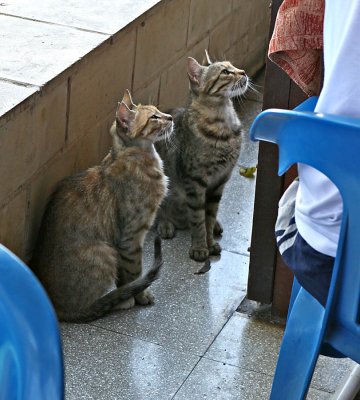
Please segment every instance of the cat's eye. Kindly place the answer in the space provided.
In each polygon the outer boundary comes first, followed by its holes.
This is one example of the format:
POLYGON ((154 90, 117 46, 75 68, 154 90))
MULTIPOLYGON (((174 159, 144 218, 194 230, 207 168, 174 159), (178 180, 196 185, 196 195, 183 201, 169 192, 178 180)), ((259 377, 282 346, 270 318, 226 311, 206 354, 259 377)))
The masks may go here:
POLYGON ((155 115, 153 115, 149 118, 156 120, 160 119, 160 117, 154 114, 155 115))
POLYGON ((221 71, 221 73, 227 75, 232 74, 234 73, 226 69, 225 69, 221 71))

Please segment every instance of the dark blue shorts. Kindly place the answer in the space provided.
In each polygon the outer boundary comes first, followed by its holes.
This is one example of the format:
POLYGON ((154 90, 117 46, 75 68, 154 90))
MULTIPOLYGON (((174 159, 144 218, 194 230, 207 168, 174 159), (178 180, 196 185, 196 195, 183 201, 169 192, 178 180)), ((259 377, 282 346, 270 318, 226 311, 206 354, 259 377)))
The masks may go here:
POLYGON ((279 251, 285 263, 293 272, 302 287, 308 291, 314 297, 325 307, 333 269, 334 258, 319 252, 314 249, 302 238, 297 229, 295 221, 295 209, 296 195, 299 183, 296 179, 287 189, 280 200, 278 215, 275 228, 275 235, 279 251))
POLYGON ((321 253, 312 248, 301 236, 298 231, 297 233, 293 245, 283 252, 282 257, 285 263, 293 272, 301 286, 305 289, 325 307, 333 270, 334 258, 330 256, 321 253))

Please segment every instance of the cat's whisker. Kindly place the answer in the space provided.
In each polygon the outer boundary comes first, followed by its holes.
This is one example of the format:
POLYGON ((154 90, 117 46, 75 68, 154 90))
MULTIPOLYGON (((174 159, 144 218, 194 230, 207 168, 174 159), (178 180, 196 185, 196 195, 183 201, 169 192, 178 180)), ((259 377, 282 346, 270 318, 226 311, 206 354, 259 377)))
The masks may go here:
POLYGON ((245 108, 245 104, 242 97, 241 96, 237 96, 238 105, 243 109, 245 108))
POLYGON ((249 77, 248 82, 248 87, 250 90, 251 91, 259 95, 261 94, 259 90, 255 87, 258 86, 260 88, 262 87, 259 85, 254 84, 250 79, 249 77))
POLYGON ((164 134, 164 141, 167 149, 168 151, 171 147, 171 143, 169 139, 169 135, 167 131, 165 131, 164 134))
POLYGON ((245 106, 244 99, 246 99, 246 98, 245 94, 241 94, 243 95, 237 96, 232 97, 237 100, 236 101, 239 107, 243 110, 245 110, 245 106))
POLYGON ((167 151, 175 149, 176 150, 177 150, 177 146, 174 140, 174 138, 172 134, 172 128, 170 127, 168 128, 163 128, 165 129, 161 132, 164 136, 164 140, 167 151))
POLYGON ((252 86, 262 88, 262 85, 261 85, 254 83, 254 81, 253 80, 249 78, 249 82, 250 82, 252 86))
POLYGON ((259 90, 256 88, 262 89, 262 86, 261 85, 257 85, 252 82, 251 81, 249 86, 253 89, 257 91, 259 90))
POLYGON ((261 94, 259 93, 261 92, 254 87, 250 85, 249 86, 250 91, 251 91, 257 94, 261 94))
POLYGON ((169 150, 168 143, 167 133, 165 129, 165 128, 160 132, 160 136, 164 136, 163 139, 167 150, 169 150))
POLYGON ((166 138, 170 146, 170 149, 178 151, 178 147, 174 137, 172 134, 171 130, 170 129, 167 133, 166 138))
POLYGON ((239 99, 243 97, 244 97, 245 92, 244 92, 242 87, 239 85, 235 86, 234 84, 233 88, 231 88, 230 92, 230 96, 231 98, 235 98, 239 99))
POLYGON ((242 84, 243 77, 241 77, 235 82, 230 90, 230 93, 231 97, 239 97, 244 96, 249 87, 249 77, 247 80, 245 85, 242 84))

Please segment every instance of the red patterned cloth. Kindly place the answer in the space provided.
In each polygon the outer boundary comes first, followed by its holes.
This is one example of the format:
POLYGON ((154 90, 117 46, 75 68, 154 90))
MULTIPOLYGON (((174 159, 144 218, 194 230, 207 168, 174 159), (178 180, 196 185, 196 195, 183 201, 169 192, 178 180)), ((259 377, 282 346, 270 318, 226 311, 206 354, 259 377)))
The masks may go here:
POLYGON ((321 85, 321 57, 323 45, 323 24, 325 4, 325 0, 284 0, 279 9, 275 24, 274 31, 270 42, 268 55, 271 60, 285 71, 290 77, 308 96, 317 95, 320 93, 321 85))

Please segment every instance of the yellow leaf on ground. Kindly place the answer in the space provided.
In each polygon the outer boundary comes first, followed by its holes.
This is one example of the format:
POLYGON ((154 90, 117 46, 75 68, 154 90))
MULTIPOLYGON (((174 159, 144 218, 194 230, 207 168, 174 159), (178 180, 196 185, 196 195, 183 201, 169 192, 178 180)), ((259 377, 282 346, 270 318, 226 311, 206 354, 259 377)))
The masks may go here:
POLYGON ((240 167, 240 168, 239 172, 241 176, 243 176, 247 178, 254 178, 254 174, 256 171, 257 167, 256 166, 254 167, 247 167, 249 168, 240 167))

